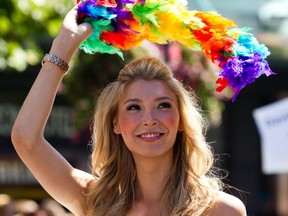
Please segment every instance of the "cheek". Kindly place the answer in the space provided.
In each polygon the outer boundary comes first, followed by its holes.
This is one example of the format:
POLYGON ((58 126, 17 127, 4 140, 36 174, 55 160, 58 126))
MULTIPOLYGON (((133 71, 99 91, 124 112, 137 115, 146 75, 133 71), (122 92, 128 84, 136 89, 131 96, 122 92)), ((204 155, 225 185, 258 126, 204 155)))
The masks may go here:
POLYGON ((163 121, 165 121, 165 124, 170 127, 174 127, 178 129, 180 120, 179 114, 176 112, 174 113, 165 113, 165 114, 162 118, 163 121))
POLYGON ((139 117, 137 115, 133 115, 123 114, 121 116, 120 114, 119 121, 119 125, 121 129, 121 132, 123 135, 129 133, 133 132, 133 131, 136 127, 139 121, 139 117))

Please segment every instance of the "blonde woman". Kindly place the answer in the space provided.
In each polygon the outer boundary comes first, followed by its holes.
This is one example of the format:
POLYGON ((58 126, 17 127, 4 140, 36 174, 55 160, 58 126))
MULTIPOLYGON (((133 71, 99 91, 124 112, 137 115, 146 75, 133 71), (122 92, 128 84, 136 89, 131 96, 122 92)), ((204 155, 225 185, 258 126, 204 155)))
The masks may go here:
POLYGON ((43 134, 46 123, 51 110, 57 90, 69 63, 80 43, 86 39, 93 31, 87 22, 77 26, 77 6, 67 14, 58 36, 54 39, 50 52, 45 58, 45 62, 23 105, 15 122, 12 132, 12 141, 15 148, 20 157, 48 193, 56 200, 77 216, 125 216, 168 216, 184 215, 194 216, 198 215, 245 216, 246 212, 244 205, 238 198, 222 192, 221 183, 212 173, 213 158, 209 145, 205 142, 204 131, 204 122, 191 91, 186 90, 174 77, 169 68, 158 60, 153 58, 145 58, 134 61, 124 67, 120 72, 118 80, 106 87, 99 98, 94 117, 92 167, 92 174, 86 173, 71 166, 45 139, 43 134))

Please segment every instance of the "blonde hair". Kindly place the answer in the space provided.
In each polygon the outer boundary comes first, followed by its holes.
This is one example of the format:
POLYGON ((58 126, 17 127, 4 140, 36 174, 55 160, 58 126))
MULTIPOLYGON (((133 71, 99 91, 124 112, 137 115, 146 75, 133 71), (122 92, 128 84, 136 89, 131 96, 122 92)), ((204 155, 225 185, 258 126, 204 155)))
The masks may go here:
POLYGON ((178 132, 174 147, 174 158, 173 165, 170 176, 168 177, 162 192, 162 211, 161 215, 194 215, 192 216, 201 215, 213 201, 217 193, 221 188, 220 180, 212 175, 213 157, 210 147, 206 142, 204 134, 205 122, 196 101, 193 91, 186 89, 178 80, 173 77, 173 74, 169 68, 159 60, 150 57, 136 60, 126 65, 119 73, 118 80, 108 85, 103 91, 99 97, 95 113, 92 141, 93 141, 93 151, 91 156, 92 172, 95 177, 95 181, 90 184, 87 203, 88 207, 87 216, 102 216, 106 215, 113 216, 126 215, 132 206, 135 195, 134 181, 135 175, 135 167, 132 155, 125 145, 121 136, 113 133, 113 120, 117 114, 119 101, 122 98, 125 87, 128 84, 138 79, 148 80, 163 80, 177 96, 180 116, 180 121, 183 130, 178 132))

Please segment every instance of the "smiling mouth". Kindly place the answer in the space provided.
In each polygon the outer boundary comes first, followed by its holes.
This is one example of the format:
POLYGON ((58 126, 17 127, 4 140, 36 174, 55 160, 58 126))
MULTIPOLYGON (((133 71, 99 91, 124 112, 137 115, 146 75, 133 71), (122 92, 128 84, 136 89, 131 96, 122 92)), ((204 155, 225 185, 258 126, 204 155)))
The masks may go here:
POLYGON ((159 137, 163 135, 163 133, 151 133, 149 134, 145 134, 139 135, 139 137, 144 138, 154 138, 159 137))

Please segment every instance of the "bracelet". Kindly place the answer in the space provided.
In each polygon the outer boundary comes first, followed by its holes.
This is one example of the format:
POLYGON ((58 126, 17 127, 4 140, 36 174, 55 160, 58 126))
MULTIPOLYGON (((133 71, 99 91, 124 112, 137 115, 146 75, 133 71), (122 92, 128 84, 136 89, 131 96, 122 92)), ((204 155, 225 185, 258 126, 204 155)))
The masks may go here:
POLYGON ((45 55, 42 61, 42 65, 47 61, 52 63, 56 65, 62 70, 64 71, 64 75, 66 75, 68 71, 69 67, 69 66, 65 61, 58 57, 52 54, 45 54, 45 55))

